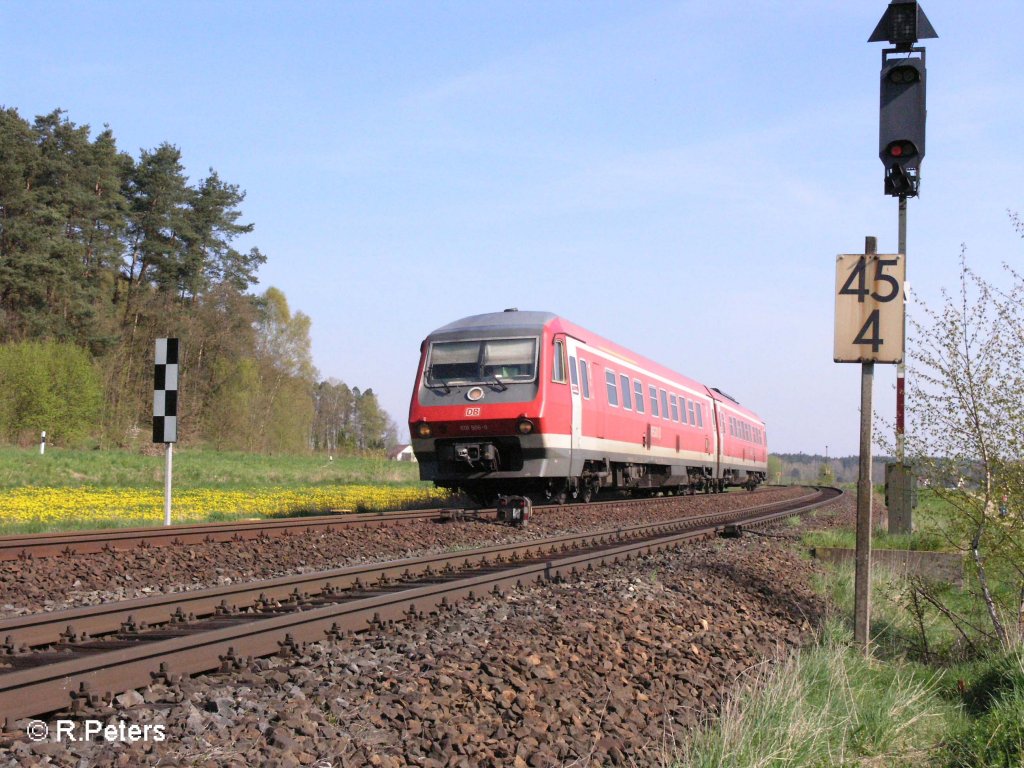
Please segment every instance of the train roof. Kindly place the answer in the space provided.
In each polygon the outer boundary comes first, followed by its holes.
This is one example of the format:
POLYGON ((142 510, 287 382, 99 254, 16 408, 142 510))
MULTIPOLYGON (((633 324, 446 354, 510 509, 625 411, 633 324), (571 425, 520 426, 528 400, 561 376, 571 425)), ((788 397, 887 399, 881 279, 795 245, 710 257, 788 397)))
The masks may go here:
POLYGON ((521 311, 514 309, 508 309, 502 312, 487 313, 471 316, 454 321, 433 331, 427 338, 434 338, 460 334, 468 330, 486 333, 493 332, 517 332, 524 331, 537 332, 558 316, 553 313, 538 311, 521 311))
POLYGON ((488 335, 492 333, 539 333, 551 323, 555 332, 564 332, 625 359, 637 362, 664 375, 680 379, 693 386, 706 391, 710 397, 763 424, 763 420, 754 412, 739 403, 736 399, 717 388, 712 388, 627 349, 571 322, 555 313, 540 311, 520 311, 514 308, 498 312, 475 315, 456 320, 435 330, 428 335, 427 341, 463 336, 467 331, 488 335))

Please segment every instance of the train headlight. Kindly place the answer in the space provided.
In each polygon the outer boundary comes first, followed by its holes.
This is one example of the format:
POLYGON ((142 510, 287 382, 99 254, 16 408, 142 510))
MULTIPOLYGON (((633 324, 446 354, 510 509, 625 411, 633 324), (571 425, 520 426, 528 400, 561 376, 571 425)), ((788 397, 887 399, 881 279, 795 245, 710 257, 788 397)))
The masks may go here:
POLYGON ((524 417, 519 419, 516 426, 519 433, 523 435, 527 435, 533 432, 534 428, 533 422, 524 417))
POLYGON ((427 438, 431 436, 432 430, 429 424, 425 422, 419 422, 415 428, 416 436, 420 438, 427 438))

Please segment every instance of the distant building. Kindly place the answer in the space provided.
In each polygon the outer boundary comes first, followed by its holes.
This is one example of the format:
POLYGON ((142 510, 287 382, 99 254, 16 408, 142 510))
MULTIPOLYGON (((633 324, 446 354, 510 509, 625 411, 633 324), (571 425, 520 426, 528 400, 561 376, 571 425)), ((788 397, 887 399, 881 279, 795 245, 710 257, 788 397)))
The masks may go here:
POLYGON ((411 445, 398 445, 388 453, 389 460, 404 461, 416 462, 416 458, 413 452, 411 445))

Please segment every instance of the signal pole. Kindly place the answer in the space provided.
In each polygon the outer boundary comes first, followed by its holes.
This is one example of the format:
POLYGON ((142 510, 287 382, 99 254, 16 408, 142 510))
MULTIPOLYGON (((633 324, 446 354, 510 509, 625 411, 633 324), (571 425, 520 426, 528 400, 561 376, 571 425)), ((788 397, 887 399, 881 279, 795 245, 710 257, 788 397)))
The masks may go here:
MULTIPOLYGON (((904 409, 905 401, 905 359, 897 365, 896 400, 896 462, 901 468, 905 466, 905 413, 904 409)), ((900 195, 898 211, 898 246, 897 251, 906 257, 907 251, 906 235, 907 229, 907 195, 900 195)), ((910 512, 908 507, 905 533, 911 531, 910 512)), ((893 530, 893 518, 890 516, 890 532, 895 533, 901 531, 893 530)), ((904 318, 904 338, 906 338, 906 327, 904 318)))
MULTIPOLYGON (((886 168, 884 194, 898 197, 898 252, 906 257, 907 198, 919 195, 920 165, 925 153, 926 95, 925 49, 914 45, 919 39, 939 37, 916 0, 892 0, 868 42, 890 42, 895 48, 883 50, 880 91, 879 156, 886 168)), ((901 360, 897 368, 896 399, 896 462, 887 467, 886 486, 890 533, 911 533, 912 527, 913 486, 916 482, 905 454, 905 362, 901 360)))

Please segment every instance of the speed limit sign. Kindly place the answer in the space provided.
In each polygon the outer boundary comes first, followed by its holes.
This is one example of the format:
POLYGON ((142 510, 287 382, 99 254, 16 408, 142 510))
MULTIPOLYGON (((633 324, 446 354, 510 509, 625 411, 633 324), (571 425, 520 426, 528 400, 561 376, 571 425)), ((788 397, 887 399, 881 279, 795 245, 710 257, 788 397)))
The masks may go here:
POLYGON ((834 362, 859 362, 900 363, 904 358, 905 272, 905 256, 901 254, 849 254, 838 256, 836 268, 834 362))

